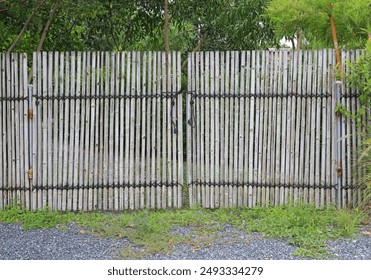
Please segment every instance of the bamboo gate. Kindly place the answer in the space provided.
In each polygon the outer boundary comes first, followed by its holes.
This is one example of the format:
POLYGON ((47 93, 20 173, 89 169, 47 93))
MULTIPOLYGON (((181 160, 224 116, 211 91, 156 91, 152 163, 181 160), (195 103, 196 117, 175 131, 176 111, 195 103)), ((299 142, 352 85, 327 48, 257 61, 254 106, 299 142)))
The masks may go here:
MULTIPOLYGON (((46 208, 62 210, 117 210, 149 208, 180 208, 188 202, 192 206, 199 204, 208 208, 277 205, 300 200, 320 207, 331 204, 347 207, 357 202, 360 193, 353 190, 360 171, 352 169, 356 148, 361 144, 355 123, 334 114, 337 99, 354 113, 359 106, 356 92, 344 84, 335 86, 334 50, 299 51, 278 50, 272 51, 220 52, 200 52, 188 54, 187 90, 182 90, 181 53, 172 51, 167 60, 164 52, 42 52, 32 54, 32 85, 28 84, 28 58, 26 54, 0 54, 0 209, 17 202, 32 210, 46 208)), ((343 51, 343 60, 355 61, 363 51, 343 51)), ((344 73, 350 70, 344 65, 344 73)))

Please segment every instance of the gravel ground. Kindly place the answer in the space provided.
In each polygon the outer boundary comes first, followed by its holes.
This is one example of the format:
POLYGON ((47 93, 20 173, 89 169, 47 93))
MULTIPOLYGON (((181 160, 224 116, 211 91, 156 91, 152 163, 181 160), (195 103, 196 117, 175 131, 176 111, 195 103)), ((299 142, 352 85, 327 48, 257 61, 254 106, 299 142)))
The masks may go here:
MULTIPOLYGON (((131 243, 127 238, 120 239, 98 238, 92 235, 80 233, 81 229, 74 224, 69 225, 68 230, 48 229, 41 229, 24 231, 19 224, 8 224, 0 223, 0 260, 24 260, 28 259, 47 260, 78 259, 82 260, 105 259, 116 259, 120 248, 131 243)), ((172 253, 167 255, 154 254, 146 258, 151 260, 160 259, 168 260, 173 259, 179 260, 186 259, 226 259, 231 260, 240 259, 270 260, 280 260, 302 259, 292 254, 297 247, 278 240, 266 238, 257 233, 249 234, 235 230, 227 224, 210 246, 198 249, 185 244, 175 245, 172 253)), ((335 255, 335 259, 350 260, 371 260, 371 237, 361 234, 356 238, 339 240, 328 242, 329 251, 335 255)), ((173 234, 186 235, 196 238, 191 228, 182 228, 176 227, 171 230, 173 234)))
POLYGON ((73 224, 69 225, 69 230, 48 229, 22 230, 20 224, 8 224, 0 223, 0 260, 73 260, 104 260, 116 258, 119 248, 130 241, 127 239, 120 239, 98 238, 92 235, 84 234, 80 233, 80 228, 73 224))

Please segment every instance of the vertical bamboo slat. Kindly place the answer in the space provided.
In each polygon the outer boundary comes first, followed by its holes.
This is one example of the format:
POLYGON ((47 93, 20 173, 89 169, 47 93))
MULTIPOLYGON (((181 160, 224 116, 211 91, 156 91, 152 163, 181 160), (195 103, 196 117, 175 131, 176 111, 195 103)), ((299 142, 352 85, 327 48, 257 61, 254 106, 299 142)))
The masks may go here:
POLYGON ((279 187, 281 174, 281 145, 282 137, 281 139, 282 130, 281 125, 282 127, 282 100, 283 102, 282 94, 283 96, 282 87, 282 72, 283 64, 282 66, 283 56, 283 51, 278 51, 278 57, 276 57, 277 61, 277 93, 279 97, 277 99, 276 114, 276 150, 275 161, 276 159, 275 168, 276 168, 275 173, 275 185, 276 183, 275 192, 275 205, 280 204, 280 198, 281 187, 279 187))
MULTIPOLYGON (((151 129, 152 99, 148 97, 145 101, 146 105, 146 110, 144 113, 146 120, 143 124, 144 125, 143 129, 146 129, 146 135, 145 133, 146 141, 145 154, 143 155, 145 160, 146 172, 144 181, 147 183, 151 183, 151 174, 152 168, 151 163, 153 156, 151 149, 151 129)), ((152 94, 152 73, 151 69, 152 65, 151 56, 152 56, 151 52, 145 54, 145 58, 143 60, 143 68, 147 67, 144 71, 146 79, 144 77, 142 81, 146 81, 146 84, 142 83, 145 88, 144 93, 150 95, 152 94)), ((151 193, 153 189, 152 187, 147 187, 145 195, 145 208, 151 208, 151 193)))
POLYGON ((268 153, 270 152, 268 149, 268 139, 269 135, 268 130, 268 121, 270 113, 269 108, 269 98, 267 98, 270 90, 269 85, 269 65, 270 61, 269 56, 269 52, 265 50, 262 54, 262 77, 263 79, 261 87, 261 93, 263 100, 263 105, 262 103, 263 110, 262 115, 263 113, 262 134, 263 132, 262 139, 262 176, 261 180, 262 188, 262 195, 261 206, 266 207, 269 202, 269 189, 267 185, 269 181, 268 178, 268 168, 269 164, 268 159, 268 153))
MULTIPOLYGON (((167 134, 168 130, 169 123, 168 116, 168 100, 162 98, 162 131, 161 135, 163 144, 162 147, 161 161, 162 181, 164 183, 161 187, 160 202, 161 200, 161 208, 165 209, 167 207, 166 200, 166 184, 168 183, 167 164, 169 154, 168 153, 168 145, 170 145, 167 140, 168 140, 167 134)), ((167 65, 166 63, 167 61, 165 52, 160 54, 161 60, 161 80, 159 92, 161 94, 167 91, 167 65)))
POLYGON ((119 156, 120 152, 119 147, 119 119, 120 115, 119 110, 120 100, 118 97, 120 94, 120 54, 115 52, 112 56, 113 63, 111 68, 114 68, 114 74, 111 78, 111 85, 113 82, 113 88, 111 88, 111 92, 116 98, 114 101, 114 108, 111 108, 111 110, 114 110, 114 120, 110 120, 113 122, 114 121, 113 127, 114 133, 113 146, 114 144, 113 151, 113 187, 114 185, 113 194, 113 202, 112 209, 115 211, 119 210, 119 186, 118 188, 119 180, 119 156))
POLYGON ((95 162, 97 157, 95 153, 96 143, 96 131, 95 127, 97 110, 97 104, 96 100, 97 92, 96 86, 97 76, 96 64, 97 65, 97 52, 92 52, 88 54, 88 69, 90 76, 87 85, 87 95, 92 97, 89 108, 90 112, 88 116, 89 120, 89 127, 86 131, 90 131, 87 141, 89 142, 88 147, 85 147, 86 151, 89 155, 88 158, 88 162, 85 164, 90 167, 87 171, 87 180, 89 187, 88 193, 89 197, 88 202, 88 210, 90 211, 94 210, 97 204, 96 200, 97 198, 97 188, 92 187, 97 185, 97 165, 95 162))
POLYGON ((179 184, 178 183, 177 190, 177 203, 176 207, 181 208, 183 204, 183 196, 182 192, 183 192, 182 188, 184 184, 186 184, 184 176, 184 171, 185 173, 184 166, 185 166, 183 158, 184 149, 183 142, 183 94, 178 94, 179 91, 181 91, 181 74, 182 70, 181 65, 181 55, 179 51, 176 55, 177 58, 175 66, 176 70, 176 82, 177 102, 178 106, 177 111, 178 115, 177 120, 178 150, 178 176, 177 180, 179 184))
POLYGON ((188 203, 191 206, 195 204, 195 193, 194 186, 192 183, 195 172, 195 167, 194 148, 193 143, 194 145, 194 133, 192 133, 192 129, 194 129, 194 125, 192 117, 192 112, 194 109, 194 105, 191 101, 191 95, 194 90, 194 86, 193 82, 195 77, 194 76, 194 57, 193 53, 188 53, 188 68, 187 72, 189 76, 188 81, 186 99, 186 148, 187 152, 186 159, 186 170, 185 168, 186 176, 186 183, 188 187, 188 191, 189 199, 188 203))
POLYGON ((169 101, 170 101, 170 122, 171 120, 169 140, 171 139, 170 145, 171 151, 170 163, 168 168, 171 172, 172 177, 170 179, 171 185, 168 186, 168 200, 171 202, 168 202, 169 207, 173 207, 176 208, 178 202, 177 189, 178 189, 176 185, 173 185, 173 182, 178 182, 178 171, 177 167, 178 163, 177 158, 177 143, 176 139, 177 131, 177 87, 176 79, 177 75, 177 58, 174 51, 170 54, 171 60, 171 66, 169 70, 168 85, 172 96, 169 101))
MULTIPOLYGON (((5 155, 6 145, 5 136, 7 132, 5 120, 6 120, 7 111, 6 110, 6 103, 3 99, 0 102, 0 129, 3 133, 0 134, 0 209, 3 209, 6 205, 6 200, 4 196, 6 187, 5 178, 6 172, 6 160, 5 155)), ((6 98, 5 89, 5 55, 0 53, 0 89, 1 91, 0 98, 6 98)))
MULTIPOLYGON (((141 168, 140 175, 140 184, 146 183, 145 175, 146 175, 146 147, 147 134, 146 129, 146 122, 148 122, 146 115, 146 100, 144 97, 141 101, 141 138, 141 151, 140 170, 141 168)), ((141 95, 144 96, 147 94, 146 73, 147 68, 146 66, 147 58, 145 52, 142 59, 141 84, 141 95)), ((145 193, 144 191, 145 187, 141 185, 140 192, 140 207, 142 210, 145 206, 145 193)))
MULTIPOLYGON (((210 97, 204 98, 205 106, 205 143, 204 141, 205 155, 204 159, 205 165, 205 182, 210 183, 210 157, 211 159, 210 150, 210 97)), ((204 85, 201 84, 203 91, 204 89, 204 94, 209 96, 211 94, 209 86, 210 80, 210 52, 206 52, 204 60, 204 67, 202 67, 203 73, 205 78, 200 80, 204 82, 204 85)), ((210 185, 206 183, 205 188, 205 200, 204 205, 206 208, 210 208, 210 185)))
MULTIPOLYGON (((308 187, 310 183, 309 179, 310 161, 310 135, 311 113, 311 101, 307 98, 303 98, 306 109, 303 108, 302 112, 303 114, 302 118, 306 121, 303 123, 304 129, 304 135, 303 139, 304 145, 303 150, 304 148, 304 168, 302 171, 304 174, 304 180, 303 182, 305 187, 303 189, 303 200, 306 204, 309 200, 308 187)), ((303 86, 304 92, 306 95, 311 93, 311 59, 312 57, 310 52, 304 54, 303 86)))
MULTIPOLYGON (((209 182, 214 184, 215 180, 215 117, 216 119, 215 110, 215 96, 214 98, 215 90, 215 61, 214 52, 209 52, 210 70, 210 79, 209 84, 210 98, 210 160, 209 158, 210 164, 210 170, 209 168, 210 173, 209 182)), ((215 208, 215 197, 214 192, 216 187, 212 184, 210 187, 209 202, 210 200, 210 208, 215 208)))
MULTIPOLYGON (((315 170, 319 167, 315 165, 315 136, 316 126, 315 128, 316 120, 316 107, 315 98, 309 98, 309 102, 311 109, 310 113, 311 117, 310 122, 309 136, 310 141, 309 148, 310 146, 309 156, 310 160, 309 161, 309 185, 314 187, 315 183, 315 170)), ((311 75, 309 78, 311 79, 308 84, 309 92, 311 94, 316 94, 316 84, 317 62, 317 50, 312 52, 312 59, 308 71, 311 75)), ((309 203, 312 204, 314 203, 314 188, 309 186, 309 203)))
POLYGON ((81 95, 87 99, 82 99, 82 104, 81 108, 82 112, 81 120, 80 128, 81 126, 80 135, 80 177, 81 183, 84 188, 80 190, 79 197, 79 210, 88 211, 89 195, 88 184, 89 186, 88 179, 89 161, 88 157, 89 153, 90 123, 90 99, 87 98, 90 95, 89 82, 90 75, 89 70, 89 53, 84 52, 82 55, 82 80, 81 95))
POLYGON ((135 57, 134 61, 135 65, 135 73, 133 70, 133 82, 132 86, 136 89, 134 93, 136 95, 134 116, 135 120, 135 138, 134 143, 135 147, 134 158, 134 183, 137 187, 134 187, 134 209, 140 209, 140 190, 139 186, 140 182, 140 153, 141 137, 140 120, 141 108, 140 110, 141 104, 141 99, 139 98, 142 94, 140 83, 141 60, 140 53, 135 52, 135 57))
POLYGON ((248 170, 249 176, 248 182, 250 183, 248 187, 249 187, 248 196, 248 207, 253 207, 253 186, 250 184, 254 183, 254 142, 255 112, 255 85, 256 79, 255 74, 256 68, 256 58, 255 51, 252 51, 251 56, 251 75, 250 94, 251 94, 250 105, 249 112, 250 110, 249 125, 249 151, 248 156, 249 162, 249 166, 248 170))
MULTIPOLYGON (((235 208, 242 204, 239 201, 239 192, 241 188, 239 184, 239 179, 238 181, 239 173, 239 155, 240 151, 239 146, 239 125, 240 117, 241 99, 237 97, 235 101, 234 116, 234 150, 233 177, 233 181, 237 183, 233 187, 233 204, 235 208)), ((240 93, 240 60, 241 60, 239 52, 235 51, 234 60, 234 91, 233 89, 234 94, 240 93)))
POLYGON ((74 211, 80 210, 80 204, 82 201, 82 189, 78 186, 82 185, 81 179, 80 164, 81 166, 80 157, 81 152, 80 147, 80 140, 81 142, 80 135, 81 126, 82 110, 82 101, 79 97, 81 96, 82 76, 82 56, 81 52, 77 52, 76 55, 76 87, 74 93, 76 97, 76 101, 75 103, 76 107, 75 116, 75 131, 72 132, 75 134, 75 140, 73 156, 74 157, 73 161, 74 177, 74 186, 78 187, 78 189, 74 189, 73 208, 74 211))
POLYGON ((229 201, 230 175, 229 173, 230 167, 229 145, 231 145, 229 139, 229 134, 231 133, 230 128, 231 127, 230 122, 230 95, 231 95, 229 86, 230 78, 230 52, 226 52, 225 57, 225 79, 224 90, 226 98, 225 103, 225 123, 224 127, 225 131, 224 146, 224 176, 226 184, 224 186, 224 191, 223 195, 224 203, 225 208, 230 206, 229 201))
POLYGON ((286 156, 287 162, 286 167, 288 171, 287 177, 285 181, 288 186, 285 191, 285 203, 293 203, 293 187, 295 183, 293 179, 294 173, 293 171, 294 167, 294 154, 295 124, 295 116, 296 102, 294 87, 296 80, 294 73, 294 65, 293 67, 294 59, 294 52, 288 52, 288 63, 287 70, 288 80, 286 81, 287 85, 288 99, 287 127, 287 135, 286 156))
MULTIPOLYGON (((96 116, 97 121, 96 126, 97 124, 96 135, 96 150, 97 158, 96 156, 97 174, 97 185, 104 185, 103 172, 105 162, 104 155, 104 103, 104 99, 98 99, 97 102, 97 118, 96 116)), ((104 87, 104 81, 105 77, 104 73, 105 63, 105 53, 100 51, 97 55, 97 93, 100 97, 105 94, 104 87)), ((98 209, 104 209, 103 202, 103 196, 104 190, 101 188, 97 188, 97 192, 96 207, 98 209)))
POLYGON ((239 185, 244 182, 244 175, 243 177, 244 169, 244 144, 245 140, 244 136, 245 122, 245 116, 244 112, 245 108, 245 72, 246 56, 246 52, 241 52, 241 62, 240 87, 240 91, 243 97, 240 101, 239 116, 239 136, 238 149, 239 153, 238 158, 238 163, 237 172, 238 170, 237 182, 239 183, 238 192, 238 207, 246 206, 243 200, 243 192, 244 186, 239 185))
MULTIPOLYGON (((157 121, 157 117, 158 117, 156 113, 157 107, 157 100, 153 97, 152 104, 152 135, 151 148, 152 152, 151 167, 151 178, 155 178, 159 181, 157 170, 157 165, 156 167, 157 161, 158 149, 158 143, 156 146, 157 138, 156 140, 157 135, 156 130, 157 121)), ((153 73, 152 76, 153 76, 152 81, 152 92, 156 94, 157 86, 157 58, 156 53, 153 53, 153 59, 152 68, 151 68, 153 73)), ((152 209, 156 207, 157 187, 153 186, 151 189, 151 203, 152 209)))
MULTIPOLYGON (((300 95, 301 89, 301 73, 302 53, 300 50, 295 52, 294 65, 294 77, 296 77, 296 84, 295 82, 296 87, 294 87, 295 91, 296 100, 296 104, 295 127, 295 138, 294 161, 294 181, 297 185, 300 184, 299 164, 300 146, 299 140, 301 135, 300 130, 301 121, 300 115, 301 117, 301 111, 302 99, 300 95)), ((294 195, 293 202, 296 204, 299 199, 300 201, 299 192, 299 188, 294 186, 294 195)))
MULTIPOLYGON (((163 156, 161 156, 161 149, 164 144, 161 140, 161 124, 160 120, 161 116, 161 102, 160 98, 156 98, 156 106, 157 110, 156 117, 157 117, 156 122, 156 141, 157 145, 156 162, 156 178, 159 182, 163 182, 164 178, 163 174, 161 172, 161 163, 163 159, 163 156)), ((157 67, 155 76, 157 81, 156 86, 156 93, 161 95, 161 91, 162 63, 162 57, 159 51, 156 55, 156 67, 157 67)), ((157 208, 162 208, 161 193, 161 186, 157 184, 156 190, 157 208)))
MULTIPOLYGON (((214 208, 220 208, 220 185, 221 179, 220 181, 222 171, 220 161, 220 154, 221 150, 220 146, 221 142, 221 135, 220 130, 221 122, 220 115, 221 117, 220 110, 220 102, 221 104, 220 98, 215 97, 215 102, 215 158, 215 172, 214 179, 216 183, 214 192, 215 198, 214 208)), ((218 96, 220 93, 220 79, 221 81, 220 72, 220 56, 218 51, 214 52, 215 64, 214 62, 215 71, 214 69, 215 96, 218 96)))
MULTIPOLYGON (((315 92, 318 94, 317 97, 314 101, 316 105, 315 106, 316 110, 315 115, 316 115, 315 132, 315 177, 314 182, 315 186, 320 186, 321 166, 321 153, 320 142, 324 143, 324 139, 321 139, 321 127, 320 123, 323 114, 321 109, 322 105, 320 100, 324 98, 318 96, 319 95, 323 96, 321 88, 322 80, 321 82, 322 74, 322 67, 321 63, 323 58, 322 57, 322 52, 317 50, 317 61, 316 65, 317 69, 316 78, 317 82, 316 83, 315 92)), ((321 191, 319 187, 315 187, 315 205, 319 208, 321 204, 320 193, 321 191)))
POLYGON ((115 56, 113 52, 106 55, 107 62, 106 67, 106 92, 110 97, 107 104, 108 105, 107 109, 108 129, 107 133, 108 137, 107 141, 104 146, 107 146, 107 169, 106 173, 107 177, 108 192, 107 197, 107 206, 108 210, 114 210, 114 171, 115 167, 114 162, 114 152, 116 155, 117 151, 113 152, 114 146, 114 135, 115 107, 116 99, 111 97, 116 95, 115 90, 115 56))
MULTIPOLYGON (((30 99, 23 101, 23 114, 24 132, 23 130, 24 136, 24 174, 23 174, 25 182, 25 192, 24 194, 25 198, 24 202, 27 209, 31 209, 30 192, 30 180, 28 175, 28 171, 32 168, 32 161, 31 163, 32 154, 30 156, 30 151, 32 152, 30 142, 31 144, 30 133, 30 129, 31 121, 28 117, 28 109, 31 105, 30 99)), ((23 96, 28 97, 29 91, 28 93, 29 88, 28 79, 28 58, 26 54, 22 54, 22 64, 20 76, 21 74, 23 78, 22 84, 23 90, 23 96)), ((1 112, 0 115, 0 131, 4 131, 1 128, 1 112)), ((1 182, 2 180, 0 175, 0 189, 2 184, 1 182)), ((1 194, 0 195, 0 204, 2 199, 1 194)), ((2 148, 0 143, 0 153, 2 148)), ((0 90, 1 88, 1 81, 0 83, 0 90)), ((1 103, 0 105, 0 111, 1 109, 1 103)), ((1 175, 1 167, 0 169, 0 173, 1 175)), ((0 207, 1 210, 1 204, 0 207)))
MULTIPOLYGON (((135 165, 134 156, 134 141, 135 132, 134 134, 135 126, 135 99, 131 98, 130 101, 130 123, 129 127, 130 131, 129 158, 129 163, 128 167, 129 171, 129 209, 131 210, 135 209, 134 198, 134 172, 135 168, 134 163, 135 165)), ((136 94, 135 89, 135 82, 136 62, 135 64, 136 58, 136 54, 133 52, 130 57, 131 59, 130 61, 132 65, 131 70, 131 76, 128 70, 128 81, 131 77, 131 86, 129 88, 130 95, 134 96, 136 94)))
POLYGON ((253 204, 253 207, 261 205, 262 199, 262 167, 263 161, 262 163, 263 143, 263 127, 264 99, 262 99, 263 91, 263 85, 262 87, 263 79, 262 81, 264 68, 263 52, 258 50, 257 55, 257 66, 256 64, 257 69, 256 84, 257 85, 256 90, 257 95, 256 118, 257 127, 256 132, 255 140, 257 143, 255 153, 256 161, 255 165, 257 166, 257 171, 256 178, 254 182, 255 186, 254 185, 255 200, 253 204))
MULTIPOLYGON (((331 176, 331 169, 332 165, 331 158, 331 116, 332 112, 331 111, 331 102, 332 100, 329 96, 326 100, 325 104, 324 117, 323 121, 324 125, 324 136, 326 143, 326 149, 322 152, 325 154, 326 158, 324 166, 326 167, 325 174, 325 180, 322 184, 332 185, 331 176)), ((329 67, 329 56, 327 50, 324 50, 323 78, 323 87, 326 94, 330 94, 330 90, 329 86, 330 82, 329 83, 330 79, 328 71, 329 67)), ((331 188, 327 188, 325 194, 326 206, 329 206, 331 201, 331 188)))
MULTIPOLYGON (((342 149, 338 150, 338 144, 341 148, 342 141, 338 134, 338 128, 337 124, 342 121, 340 116, 337 115, 335 111, 337 100, 339 94, 336 83, 334 83, 335 79, 330 83, 332 97, 333 95, 332 102, 332 109, 331 107, 332 115, 332 125, 333 131, 332 131, 333 163, 332 173, 333 181, 333 186, 336 186, 332 190, 332 198, 333 196, 332 202, 335 204, 341 205, 341 195, 340 190, 342 187, 341 182, 339 182, 339 177, 341 181, 341 176, 338 176, 337 169, 338 169, 338 165, 342 163, 342 159, 340 153, 339 153, 342 149)), ((331 74, 335 76, 335 68, 336 62, 335 51, 331 51, 331 61, 330 65, 332 65, 333 69, 331 69, 331 74)), ((341 97, 339 97, 341 103, 341 97)))
POLYGON ((277 129, 276 122, 279 117, 277 111, 278 95, 279 97, 278 84, 279 60, 278 51, 273 51, 272 58, 274 60, 273 65, 272 89, 273 96, 272 107, 271 132, 272 130, 271 137, 271 197, 272 205, 277 205, 277 198, 278 198, 277 194, 278 190, 277 174, 278 170, 276 165, 277 135, 277 129))
POLYGON ((286 148, 287 142, 289 138, 287 136, 289 125, 290 120, 288 99, 287 94, 288 96, 288 84, 287 86, 288 78, 288 69, 287 71, 288 63, 288 56, 287 51, 283 51, 282 58, 283 59, 281 63, 282 65, 282 95, 284 96, 282 99, 282 119, 281 123, 282 127, 281 154, 281 160, 280 181, 281 187, 280 189, 279 200, 280 205, 285 204, 285 193, 287 189, 286 185, 286 181, 288 177, 289 171, 287 167, 289 167, 289 162, 286 156, 286 148))
MULTIPOLYGON (((222 182, 226 182, 227 178, 225 175, 225 157, 224 155, 226 147, 225 144, 225 122, 224 124, 225 116, 225 98, 220 99, 220 132, 221 130, 220 139, 220 181, 222 182)), ((220 55, 220 94, 225 94, 225 54, 223 51, 220 55)), ((223 184, 221 184, 219 188, 219 201, 220 207, 225 207, 225 203, 224 190, 227 187, 223 184)))
MULTIPOLYGON (((129 177, 130 169, 131 169, 129 165, 130 145, 129 147, 130 141, 130 127, 129 123, 130 117, 130 107, 131 99, 126 99, 124 105, 126 110, 125 111, 125 137, 124 142, 125 140, 124 149, 124 184, 126 184, 124 188, 124 209, 129 209, 129 188, 127 184, 131 184, 129 177)), ((123 93, 127 96, 130 92, 130 72, 131 58, 131 54, 129 53, 125 56, 126 66, 126 82, 125 93, 123 93)))
MULTIPOLYGON (((268 206, 271 202, 271 194, 272 190, 271 186, 273 182, 273 171, 271 162, 272 160, 272 121, 273 107, 272 109, 273 103, 273 98, 268 98, 268 113, 266 117, 267 121, 267 157, 266 162, 267 160, 266 169, 266 182, 268 186, 266 189, 266 205, 268 206)), ((267 71, 269 68, 269 76, 267 73, 267 78, 269 78, 269 82, 267 84, 267 94, 274 94, 273 83, 273 75, 274 63, 273 54, 269 51, 266 52, 270 64, 267 67, 267 71)))
MULTIPOLYGON (((341 142, 341 168, 342 166, 341 186, 340 201, 343 208, 346 204, 346 190, 344 187, 347 185, 349 177, 348 168, 349 160, 349 153, 344 152, 350 146, 349 139, 349 124, 348 120, 344 119, 344 116, 341 116, 340 119, 343 124, 341 131, 342 135, 339 137, 342 138, 337 140, 341 142)), ((340 101, 343 107, 345 107, 348 111, 350 106, 349 102, 349 98, 347 97, 340 96, 340 101)), ((341 93, 350 94, 350 90, 345 88, 345 83, 342 83, 341 88, 341 93)), ((348 60, 348 53, 346 50, 341 53, 342 61, 348 60)), ((343 63, 342 68, 343 66, 342 72, 347 75, 347 67, 343 63)))
MULTIPOLYGON (((58 161, 60 158, 60 139, 58 134, 59 128, 58 108, 62 106, 61 102, 54 101, 51 105, 53 109, 52 115, 53 121, 53 136, 52 134, 53 140, 53 167, 52 180, 51 184, 53 187, 53 209, 58 210, 60 203, 60 196, 61 194, 59 190, 57 190, 59 173, 58 165, 58 161)), ((52 92, 53 96, 56 97, 58 96, 58 89, 59 83, 58 79, 59 77, 58 73, 59 59, 57 51, 56 53, 49 53, 49 60, 51 60, 55 63, 51 63, 53 71, 50 68, 50 74, 54 76, 54 84, 50 85, 52 92)), ((49 80, 49 83, 53 82, 49 80)))
MULTIPOLYGON (((21 101, 14 101, 12 108, 14 115, 14 127, 13 125, 15 138, 14 145, 14 152, 13 159, 15 179, 14 183, 15 183, 12 187, 13 189, 11 198, 13 203, 17 202, 21 203, 21 193, 20 189, 23 189, 23 184, 21 175, 25 171, 21 169, 20 162, 22 156, 20 149, 21 145, 20 132, 21 128, 20 127, 20 115, 21 107, 20 109, 21 101), (22 172, 15 172, 19 170, 22 172)), ((19 54, 15 53, 12 58, 12 89, 14 98, 20 97, 21 94, 20 89, 20 82, 18 70, 19 66, 19 54)))
POLYGON ((228 169, 229 179, 228 194, 229 202, 228 200, 229 207, 234 207, 234 198, 233 194, 234 186, 234 174, 235 176, 234 167, 235 156, 234 151, 235 143, 234 139, 235 129, 235 105, 237 102, 236 98, 234 97, 235 93, 235 52, 231 50, 230 55, 230 82, 229 86, 230 104, 230 112, 229 116, 230 120, 229 129, 229 154, 228 169))

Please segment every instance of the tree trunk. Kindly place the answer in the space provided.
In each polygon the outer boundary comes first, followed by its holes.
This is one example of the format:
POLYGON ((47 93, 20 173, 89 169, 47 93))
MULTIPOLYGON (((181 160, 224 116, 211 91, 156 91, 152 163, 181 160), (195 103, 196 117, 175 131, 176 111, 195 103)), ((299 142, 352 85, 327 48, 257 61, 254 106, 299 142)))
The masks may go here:
POLYGON ((26 31, 32 19, 35 15, 36 13, 41 7, 45 2, 47 0, 42 0, 33 10, 31 14, 26 21, 22 29, 12 44, 7 51, 9 53, 14 49, 19 42, 26 31))
MULTIPOLYGON (((201 48, 203 43, 206 41, 206 35, 202 36, 198 42, 196 47, 192 50, 192 52, 196 52, 200 51, 201 48)), ((187 58, 182 62, 181 69, 183 69, 187 64, 187 58)))
MULTIPOLYGON (((340 79, 342 80, 342 69, 340 53, 337 36, 335 23, 333 15, 330 13, 329 15, 330 19, 330 23, 332 34, 334 45, 336 57, 336 61, 339 75, 340 75, 340 79)), ((328 6, 328 7, 331 11, 332 8, 332 6, 331 2, 328 6)))
POLYGON ((303 41, 304 37, 304 33, 303 30, 300 29, 298 33, 297 46, 296 45, 297 49, 302 49, 303 41))
POLYGON ((295 42, 294 37, 290 37, 290 40, 292 44, 292 49, 295 50, 296 49, 295 44, 295 42))

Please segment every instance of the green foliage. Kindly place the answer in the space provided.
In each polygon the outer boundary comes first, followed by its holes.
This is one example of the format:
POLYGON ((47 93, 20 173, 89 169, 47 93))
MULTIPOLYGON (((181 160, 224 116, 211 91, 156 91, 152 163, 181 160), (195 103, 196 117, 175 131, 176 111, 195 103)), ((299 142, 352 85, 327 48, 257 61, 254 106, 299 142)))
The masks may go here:
MULTIPOLYGON (((123 50, 146 35, 151 36, 161 21, 162 16, 161 9, 164 1, 158 0, 154 1, 140 0, 81 0, 77 1, 71 0, 62 0, 61 5, 54 17, 46 40, 43 49, 49 51, 92 50, 123 50)), ((20 0, 5 0, 0 3, 0 51, 6 51, 22 28, 27 19, 42 0, 32 0, 28 1, 20 0)), ((24 36, 15 50, 21 52, 31 52, 35 50, 40 39, 43 28, 49 16, 50 10, 55 1, 51 0, 45 0, 41 8, 34 16, 24 36)))
POLYGON ((355 63, 348 63, 350 70, 350 74, 346 78, 351 88, 358 89, 360 94, 359 99, 360 103, 360 107, 356 114, 350 114, 350 116, 356 120, 358 126, 363 126, 364 128, 368 125, 369 120, 364 118, 366 112, 370 109, 371 95, 371 41, 368 41, 366 45, 366 53, 360 57, 355 63), (366 122, 362 124, 362 118, 366 122))
POLYGON ((263 16, 265 9, 266 1, 262 0, 243 0, 239 1, 231 0, 220 0, 202 1, 192 0, 186 1, 184 0, 174 1, 171 11, 174 19, 182 26, 186 24, 187 28, 193 35, 192 41, 188 49, 182 50, 192 50, 197 46, 202 50, 240 50, 259 49, 274 45, 277 45, 268 19, 263 16), (193 29, 189 29, 188 26, 193 26, 193 29))
POLYGON ((371 137, 369 136, 364 140, 363 140, 359 149, 359 155, 358 160, 356 166, 357 169, 362 171, 362 175, 359 180, 360 189, 362 192, 362 200, 360 203, 361 206, 371 205, 371 137))
POLYGON ((358 158, 354 167, 360 177, 358 181, 358 185, 362 192, 362 201, 359 203, 366 205, 371 203, 371 140, 370 113, 371 91, 371 41, 368 41, 366 45, 366 51, 364 55, 360 56, 358 60, 354 63, 348 63, 347 65, 350 69, 350 74, 345 77, 347 83, 350 87, 359 91, 359 107, 357 112, 351 112, 342 105, 337 103, 336 111, 342 114, 346 117, 354 120, 359 128, 362 140, 361 144, 358 150, 358 158))
POLYGON ((313 48, 333 47, 332 35, 330 26, 329 15, 333 15, 335 22, 339 44, 344 45, 348 48, 360 48, 367 37, 367 33, 371 31, 371 0, 335 0, 331 1, 325 0, 270 0, 266 12, 272 23, 277 36, 280 38, 284 37, 291 38, 298 38, 299 34, 304 35, 304 44, 308 45, 313 48), (328 7, 329 3, 333 4, 332 10, 328 7))
MULTIPOLYGON (((93 234, 103 237, 120 238, 127 237, 133 242, 122 250, 122 258, 142 258, 153 253, 170 253, 173 245, 180 243, 185 243, 196 249, 215 243, 223 234, 220 230, 226 224, 232 224, 235 228, 248 232, 257 231, 269 237, 285 240, 299 247, 294 253, 301 256, 315 258, 325 258, 329 256, 325 246, 325 241, 337 238, 349 237, 355 233, 363 216, 355 210, 351 211, 332 208, 320 210, 310 205, 285 205, 287 206, 247 209, 240 208, 230 209, 218 209, 212 210, 200 208, 177 210, 158 210, 154 211, 144 210, 119 214, 94 212, 90 213, 64 213, 46 210, 33 212, 25 210, 18 206, 10 207, 0 213, 0 222, 10 223, 19 221, 24 229, 57 227, 64 228, 71 222, 75 222, 85 229, 81 232, 93 234), (176 227, 190 227, 193 231, 188 235, 181 236, 172 230, 176 227)), ((241 242, 240 238, 231 242, 241 242)))
MULTIPOLYGON (((43 47, 44 51, 97 50, 103 51, 140 50, 151 50, 156 51, 164 49, 163 26, 163 0, 72 0, 62 0, 60 6, 53 19, 43 47)), ((170 25, 170 42, 172 50, 188 51, 196 49, 208 50, 245 49, 263 48, 275 43, 273 33, 266 18, 262 17, 266 1, 245 0, 241 1, 225 0, 198 1, 194 0, 169 1, 170 25)), ((0 51, 5 52, 14 41, 32 12, 41 4, 40 8, 32 18, 22 38, 14 50, 20 52, 31 52, 35 50, 49 16, 50 11, 55 1, 51 0, 5 0, 0 2, 0 51)))

